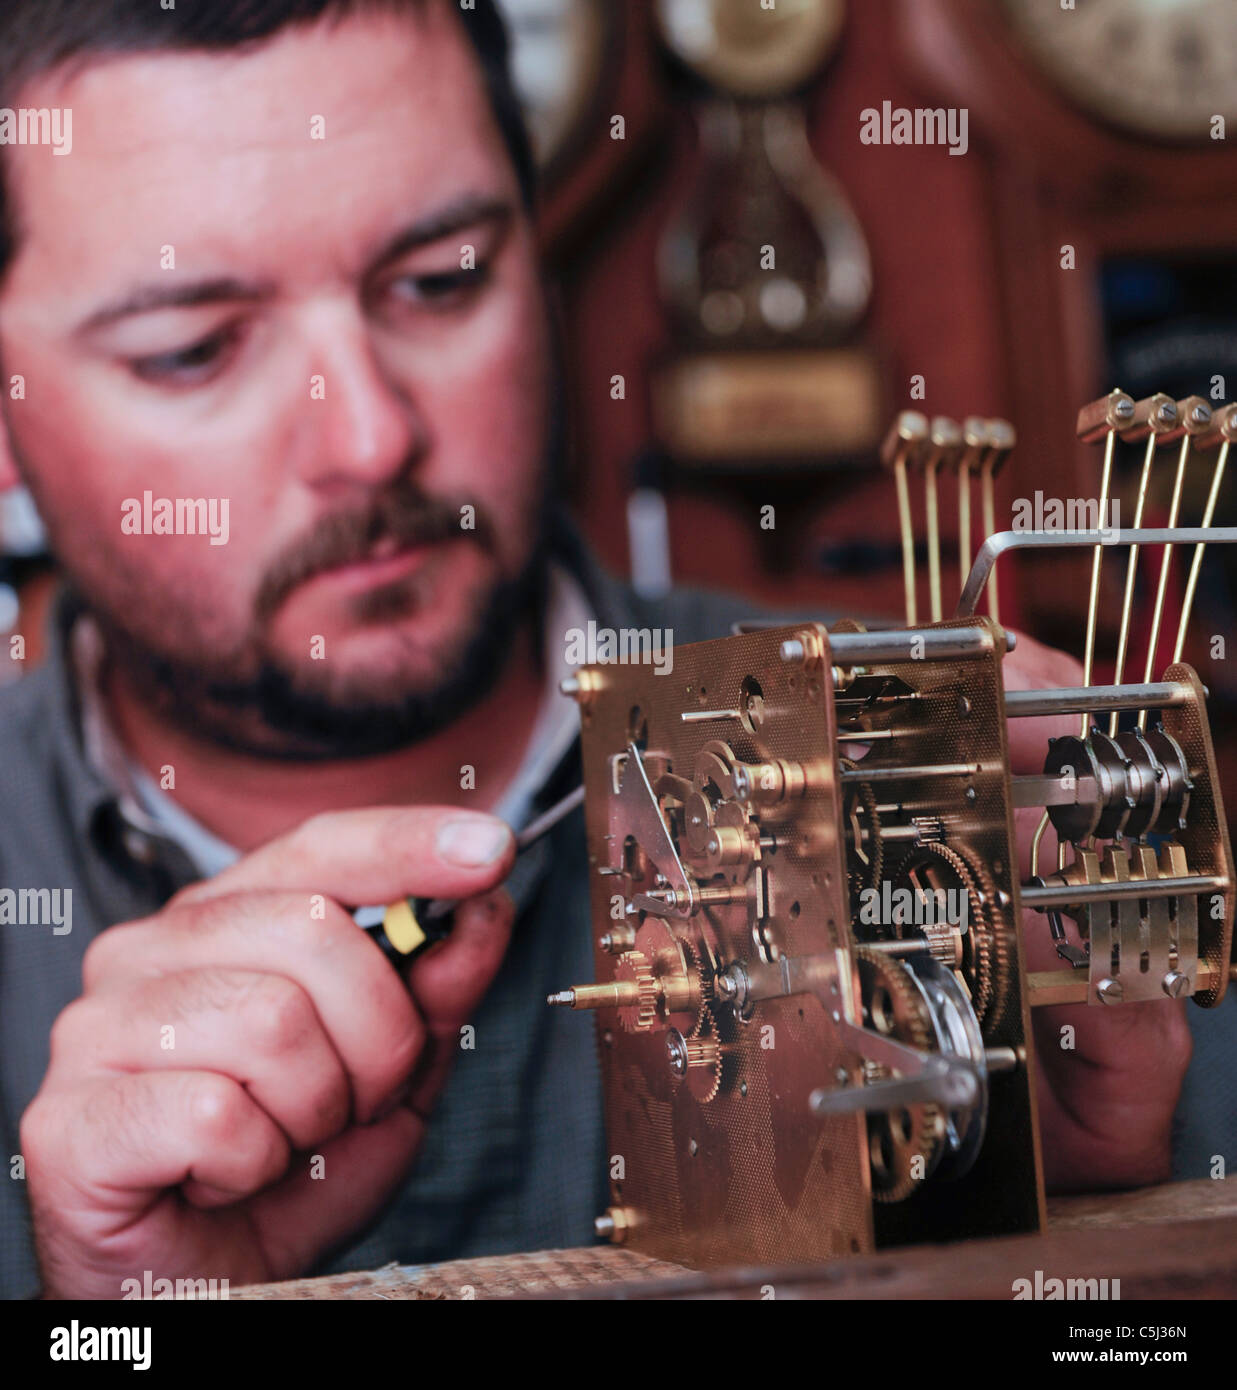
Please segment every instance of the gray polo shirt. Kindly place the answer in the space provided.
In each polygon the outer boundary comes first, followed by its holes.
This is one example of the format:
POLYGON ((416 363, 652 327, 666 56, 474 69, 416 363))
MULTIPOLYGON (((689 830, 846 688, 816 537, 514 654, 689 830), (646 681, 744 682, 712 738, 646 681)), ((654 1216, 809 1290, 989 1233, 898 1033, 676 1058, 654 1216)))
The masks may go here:
MULTIPOLYGON (((545 1007, 545 995, 593 974, 583 815, 577 812, 519 858, 509 885, 519 910, 513 942, 500 974, 475 1016, 476 1048, 461 1052, 406 1184, 370 1229, 314 1271, 371 1268, 393 1260, 410 1264, 592 1242, 592 1219, 608 1203, 599 1075, 591 1017, 545 1007)), ((40 670, 0 693, 0 756, 4 793, 0 809, 0 887, 72 890, 72 930, 58 935, 51 926, 0 924, 0 1121, 5 1169, 0 1176, 0 1297, 13 1298, 37 1293, 38 1283, 18 1156, 18 1120, 42 1082, 52 1021, 80 992, 82 955, 97 932, 155 911, 198 873, 180 846, 150 831, 150 822, 101 775, 83 748, 80 712, 65 648, 73 614, 61 607, 49 660, 40 670)), ((1237 1162, 1237 996, 1214 1010, 1188 1009, 1196 1045, 1175 1135, 1175 1168, 1180 1177, 1215 1176, 1217 1155, 1231 1172, 1237 1162)), ((752 605, 737 599, 681 589, 660 602, 640 598, 601 570, 569 527, 559 523, 553 544, 556 556, 579 580, 602 626, 670 628, 677 644, 728 635, 732 621, 751 615, 752 605)), ((534 814, 579 782, 578 749, 573 748, 542 785, 534 814)))

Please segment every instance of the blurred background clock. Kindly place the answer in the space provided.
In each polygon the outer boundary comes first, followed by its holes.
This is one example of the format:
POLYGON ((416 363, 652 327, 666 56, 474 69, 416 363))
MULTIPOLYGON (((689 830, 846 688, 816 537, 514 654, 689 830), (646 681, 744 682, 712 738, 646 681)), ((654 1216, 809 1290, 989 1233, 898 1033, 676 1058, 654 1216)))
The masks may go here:
POLYGON ((1074 102, 1119 129, 1144 136, 1183 141, 1211 141, 1213 116, 1223 115, 1227 124, 1237 118, 1237 2, 1233 0, 1076 0, 1074 9, 1063 9, 1058 0, 1001 0, 1001 5, 1037 67, 1074 102))
POLYGON ((770 99, 784 95, 807 83, 833 51, 840 37, 845 11, 844 0, 779 0, 768 9, 757 0, 657 0, 656 10, 665 43, 678 58, 710 84, 737 97, 770 99))
POLYGON ((543 180, 552 181, 582 147, 589 133, 605 81, 617 56, 618 30, 614 0, 497 0, 510 34, 515 85, 522 102, 543 180))

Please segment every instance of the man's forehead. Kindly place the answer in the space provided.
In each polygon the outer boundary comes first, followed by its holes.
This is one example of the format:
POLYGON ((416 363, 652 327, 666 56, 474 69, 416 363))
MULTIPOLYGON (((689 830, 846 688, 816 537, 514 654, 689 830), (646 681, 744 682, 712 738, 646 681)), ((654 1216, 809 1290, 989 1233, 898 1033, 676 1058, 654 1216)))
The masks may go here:
POLYGON ((325 253, 334 228, 344 228, 355 246, 390 235, 394 221, 450 203, 467 187, 503 192, 514 180, 471 47, 447 8, 432 4, 423 15, 376 13, 289 30, 242 54, 162 53, 109 57, 35 80, 21 92, 21 104, 71 108, 75 143, 70 158, 49 158, 50 150, 34 147, 6 150, 6 166, 24 232, 34 234, 33 255, 49 230, 57 257, 70 257, 79 271, 130 251, 146 260, 149 246, 187 239, 186 251, 222 256, 230 246, 259 236, 299 238, 317 231, 325 253))

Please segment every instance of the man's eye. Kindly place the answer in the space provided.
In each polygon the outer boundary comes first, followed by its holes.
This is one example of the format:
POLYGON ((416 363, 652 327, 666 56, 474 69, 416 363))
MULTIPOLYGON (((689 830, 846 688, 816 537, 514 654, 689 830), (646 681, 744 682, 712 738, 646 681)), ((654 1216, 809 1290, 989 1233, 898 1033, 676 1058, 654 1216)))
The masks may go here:
POLYGON ((133 360, 130 364, 131 370, 141 379, 157 383, 192 385, 208 379, 218 368, 225 353, 235 340, 235 333, 230 330, 223 333, 216 333, 187 348, 133 360))
POLYGON ((475 268, 401 277, 392 282, 392 288, 400 298, 433 307, 447 307, 473 294, 482 287, 488 278, 489 268, 486 264, 475 268))

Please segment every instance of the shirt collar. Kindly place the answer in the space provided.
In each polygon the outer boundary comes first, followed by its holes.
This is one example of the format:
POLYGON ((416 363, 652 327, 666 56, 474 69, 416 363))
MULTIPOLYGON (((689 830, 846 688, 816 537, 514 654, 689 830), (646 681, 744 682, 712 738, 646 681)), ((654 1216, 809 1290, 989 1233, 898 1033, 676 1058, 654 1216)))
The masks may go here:
POLYGON ((547 678, 541 706, 520 767, 505 793, 491 811, 519 831, 527 821, 535 798, 578 737, 578 712, 575 704, 561 695, 560 682, 572 673, 563 636, 571 627, 583 628, 594 615, 582 585, 562 566, 555 563, 551 569, 544 634, 544 663, 547 678))
POLYGON ((86 749, 82 706, 72 653, 73 636, 82 615, 82 605, 70 589, 62 589, 51 606, 44 664, 41 674, 45 684, 47 721, 55 751, 55 773, 62 802, 67 807, 74 832, 82 842, 92 842, 101 814, 118 806, 117 788, 86 749))

